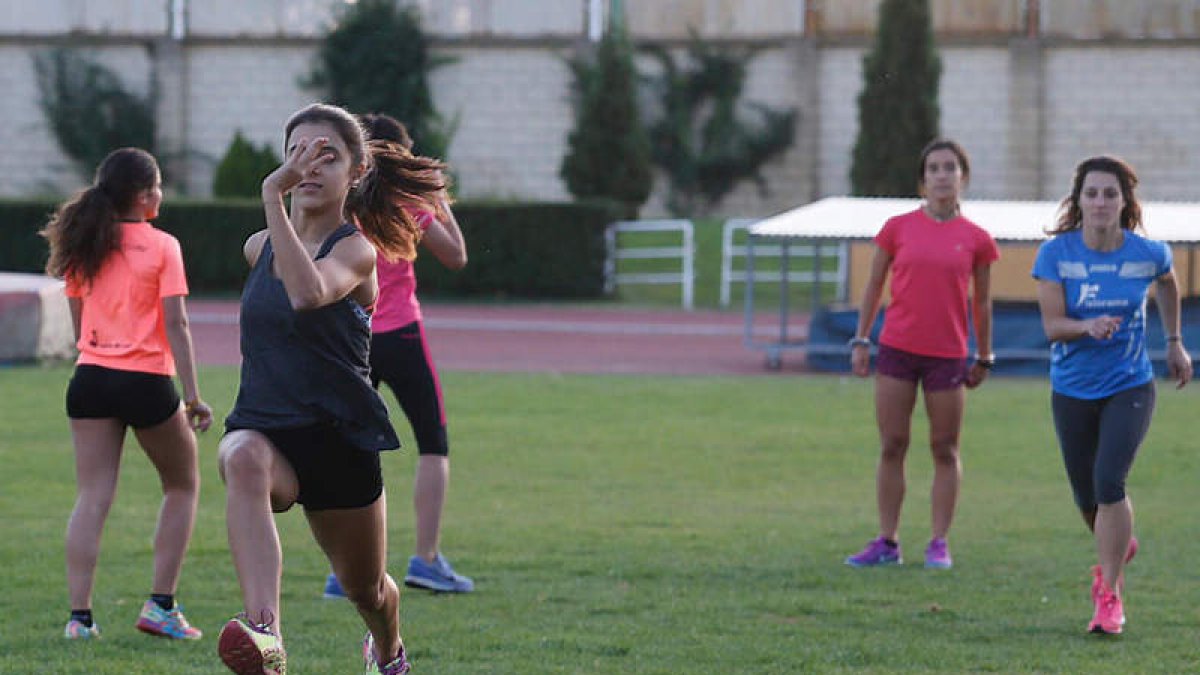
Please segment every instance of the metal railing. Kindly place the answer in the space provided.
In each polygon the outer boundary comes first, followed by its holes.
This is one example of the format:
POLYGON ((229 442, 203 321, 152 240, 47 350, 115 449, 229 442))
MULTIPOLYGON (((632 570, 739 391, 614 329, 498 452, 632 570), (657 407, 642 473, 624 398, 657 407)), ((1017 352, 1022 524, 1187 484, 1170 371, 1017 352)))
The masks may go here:
POLYGON ((605 262, 605 292, 611 294, 621 285, 652 284, 677 284, 681 286, 682 306, 690 311, 694 305, 694 284, 695 278, 694 255, 695 249, 693 224, 687 220, 646 220, 642 221, 620 221, 610 224, 606 229, 605 235, 607 251, 605 262), (679 246, 642 246, 628 245, 630 237, 624 237, 625 242, 618 242, 619 235, 653 232, 679 232, 681 240, 679 246), (624 260, 659 260, 679 260, 679 270, 666 272, 618 272, 618 262, 624 260))

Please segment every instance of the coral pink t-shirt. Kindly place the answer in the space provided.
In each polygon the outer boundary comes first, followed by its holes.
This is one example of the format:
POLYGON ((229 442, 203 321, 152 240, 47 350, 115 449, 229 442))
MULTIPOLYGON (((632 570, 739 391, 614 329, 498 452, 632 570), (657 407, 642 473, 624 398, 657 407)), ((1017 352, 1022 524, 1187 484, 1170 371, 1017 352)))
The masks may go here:
MULTIPOLYGON (((420 305, 416 295, 417 282, 411 261, 400 259, 394 262, 388 262, 381 254, 377 259, 377 276, 379 291, 372 320, 372 333, 380 333, 395 330, 421 319, 422 315, 420 305)), ((415 219, 422 232, 427 231, 433 220, 433 214, 424 210, 410 210, 409 214, 415 219)))
POLYGON ((175 364, 165 330, 162 298, 188 295, 188 290, 180 246, 173 236, 155 228, 147 222, 121 223, 121 247, 107 258, 95 278, 88 285, 71 274, 66 277, 66 296, 82 299, 81 329, 77 347, 81 353, 76 363, 102 366, 114 369, 174 376, 175 364))
POLYGON ((891 301, 885 313, 884 325, 879 341, 888 346, 921 355, 946 358, 965 358, 968 346, 969 284, 976 267, 989 265, 999 258, 999 250, 994 240, 985 230, 962 216, 943 222, 932 219, 921 208, 889 219, 875 238, 875 243, 892 257, 891 301))

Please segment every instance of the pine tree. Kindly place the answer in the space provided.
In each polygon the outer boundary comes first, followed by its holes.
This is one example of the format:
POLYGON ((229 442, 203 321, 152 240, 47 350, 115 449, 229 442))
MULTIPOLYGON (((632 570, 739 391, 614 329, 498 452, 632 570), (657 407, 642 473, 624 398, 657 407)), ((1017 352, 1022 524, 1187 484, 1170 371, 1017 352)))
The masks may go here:
POLYGON ((938 91, 941 65, 934 41, 928 0, 882 0, 875 44, 863 61, 864 87, 858 99, 859 113, 859 130, 853 152, 853 163, 850 176, 853 194, 863 196, 912 196, 916 194, 917 180, 915 165, 923 146, 938 135, 939 121, 938 91))
POLYGON ((562 162, 560 173, 568 189, 577 199, 606 198, 622 204, 627 218, 635 218, 638 210, 650 194, 652 186, 649 143, 637 108, 636 77, 631 46, 622 24, 614 19, 598 46, 593 60, 581 57, 568 61, 573 72, 576 107, 575 127, 568 137, 568 151, 562 162))

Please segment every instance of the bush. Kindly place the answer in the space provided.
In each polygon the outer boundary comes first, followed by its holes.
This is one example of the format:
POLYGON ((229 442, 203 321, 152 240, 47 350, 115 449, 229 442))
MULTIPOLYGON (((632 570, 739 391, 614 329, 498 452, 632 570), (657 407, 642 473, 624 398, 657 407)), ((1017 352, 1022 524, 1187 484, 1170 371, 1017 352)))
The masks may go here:
MULTIPOLYGON (((479 204, 459 203, 454 209, 468 245, 469 265, 460 272, 448 272, 426 252, 417 258, 417 273, 421 290, 444 295, 469 296, 560 298, 600 297, 603 293, 604 227, 618 217, 618 206, 604 202, 572 204, 479 204)), ((248 271, 241 249, 247 236, 265 226, 262 204, 256 200, 227 200, 223 201, 167 201, 156 225, 180 239, 192 293, 227 294, 239 292, 248 271)), ((57 205, 49 201, 0 201, 0 270, 42 273, 47 255, 46 243, 37 235, 57 205)))
POLYGON ((213 185, 213 196, 219 198, 258 198, 261 193, 261 184, 264 178, 280 165, 281 161, 269 145, 264 143, 261 148, 256 148, 237 130, 224 156, 216 168, 213 185))

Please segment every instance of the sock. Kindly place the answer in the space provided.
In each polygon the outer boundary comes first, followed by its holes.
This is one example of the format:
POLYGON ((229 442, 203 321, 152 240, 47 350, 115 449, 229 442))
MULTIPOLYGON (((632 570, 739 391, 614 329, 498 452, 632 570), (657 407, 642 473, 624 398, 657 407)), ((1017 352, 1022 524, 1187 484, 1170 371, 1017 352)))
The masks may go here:
POLYGON ((70 620, 78 621, 88 628, 95 626, 91 609, 72 609, 70 616, 70 620))
POLYGON ((174 608, 174 596, 171 594, 151 594, 150 599, 158 605, 158 606, 164 610, 169 611, 174 608))
POLYGON ((889 539, 884 539, 885 544, 892 548, 897 548, 899 543, 895 540, 889 539))

